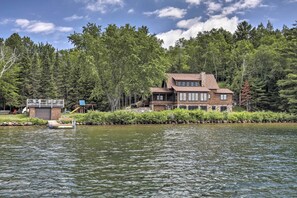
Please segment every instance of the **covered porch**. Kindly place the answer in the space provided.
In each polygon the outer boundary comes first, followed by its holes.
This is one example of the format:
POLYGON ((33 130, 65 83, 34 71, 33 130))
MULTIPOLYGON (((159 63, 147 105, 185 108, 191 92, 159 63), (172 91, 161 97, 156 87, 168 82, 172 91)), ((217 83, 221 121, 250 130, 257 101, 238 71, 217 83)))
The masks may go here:
POLYGON ((172 90, 164 88, 151 88, 151 94, 150 101, 149 101, 151 109, 154 111, 159 111, 163 110, 172 109, 174 104, 175 104, 176 99, 176 95, 172 90))

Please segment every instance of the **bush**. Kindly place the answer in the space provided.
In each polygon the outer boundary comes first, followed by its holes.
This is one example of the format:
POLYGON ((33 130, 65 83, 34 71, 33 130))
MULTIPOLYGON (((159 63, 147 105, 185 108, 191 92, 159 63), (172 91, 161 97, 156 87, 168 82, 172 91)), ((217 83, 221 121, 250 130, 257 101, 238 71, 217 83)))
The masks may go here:
POLYGON ((200 110, 196 109, 198 110, 193 110, 189 111, 189 115, 191 119, 192 122, 203 121, 204 121, 205 116, 206 112, 202 110, 200 110))
POLYGON ((238 122, 238 116, 237 118, 236 113, 232 112, 230 113, 228 113, 227 116, 227 121, 232 122, 238 122))
POLYGON ((191 118, 189 114, 189 110, 182 109, 176 108, 178 109, 174 109, 172 112, 172 118, 171 116, 172 121, 174 121, 180 123, 187 122, 191 121, 191 118))
POLYGON ((120 110, 121 111, 116 111, 112 113, 111 112, 107 118, 108 122, 115 124, 132 124, 136 123, 136 114, 135 112, 120 110))
POLYGON ((212 122, 223 121, 224 119, 224 114, 221 112, 215 111, 211 111, 206 113, 207 120, 212 122))
POLYGON ((137 123, 146 124, 163 124, 168 122, 170 116, 169 116, 167 111, 162 111, 160 112, 148 112, 139 114, 137 118, 137 123))

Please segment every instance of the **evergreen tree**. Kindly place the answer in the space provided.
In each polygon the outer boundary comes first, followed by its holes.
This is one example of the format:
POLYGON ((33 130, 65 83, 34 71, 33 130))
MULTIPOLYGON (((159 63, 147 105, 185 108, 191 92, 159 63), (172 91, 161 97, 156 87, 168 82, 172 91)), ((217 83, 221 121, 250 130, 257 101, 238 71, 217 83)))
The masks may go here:
POLYGON ((236 41, 243 40, 249 40, 251 37, 251 33, 252 27, 248 22, 244 21, 240 23, 239 23, 237 27, 237 29, 234 34, 235 39, 236 41))
POLYGON ((251 99, 252 99, 251 92, 248 80, 246 80, 242 88, 241 93, 241 105, 245 106, 247 111, 250 111, 251 99))
POLYGON ((259 78, 254 78, 252 79, 251 90, 252 99, 251 101, 252 105, 252 109, 256 111, 262 110, 265 109, 269 109, 269 104, 268 95, 264 81, 263 81, 259 78))
POLYGON ((41 68, 40 59, 38 53, 35 51, 33 55, 33 58, 30 70, 29 80, 31 84, 30 95, 29 99, 30 98, 37 99, 42 98, 41 92, 40 94, 41 86, 41 80, 42 82, 41 75, 41 68))
POLYGON ((283 110, 295 113, 297 113, 297 22, 295 25, 294 23, 293 28, 292 28, 286 32, 285 37, 286 37, 288 41, 287 45, 282 51, 282 55, 286 60, 288 64, 288 68, 285 72, 287 73, 285 77, 277 82, 280 89, 279 91, 280 95, 283 100, 280 107, 283 110))

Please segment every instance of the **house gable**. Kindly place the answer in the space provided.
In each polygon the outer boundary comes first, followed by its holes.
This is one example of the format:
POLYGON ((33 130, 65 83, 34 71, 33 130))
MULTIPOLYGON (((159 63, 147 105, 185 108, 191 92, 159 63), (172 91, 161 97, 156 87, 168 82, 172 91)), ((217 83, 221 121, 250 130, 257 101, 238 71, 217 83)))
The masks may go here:
POLYGON ((219 88, 216 80, 213 74, 207 74, 204 72, 192 74, 178 73, 167 73, 167 80, 162 83, 162 88, 151 88, 152 97, 151 98, 150 105, 154 111, 154 109, 162 110, 165 109, 180 108, 195 109, 199 108, 207 110, 212 109, 225 109, 231 111, 232 109, 233 93, 231 90, 224 88, 219 88))

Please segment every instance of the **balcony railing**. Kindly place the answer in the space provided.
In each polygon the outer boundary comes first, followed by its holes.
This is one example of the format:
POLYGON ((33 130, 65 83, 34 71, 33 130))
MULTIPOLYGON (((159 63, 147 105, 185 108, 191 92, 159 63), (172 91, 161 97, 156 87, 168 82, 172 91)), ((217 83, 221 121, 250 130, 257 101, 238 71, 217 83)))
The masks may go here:
POLYGON ((27 107, 48 107, 52 108, 55 107, 64 108, 64 100, 45 99, 27 99, 27 107))

